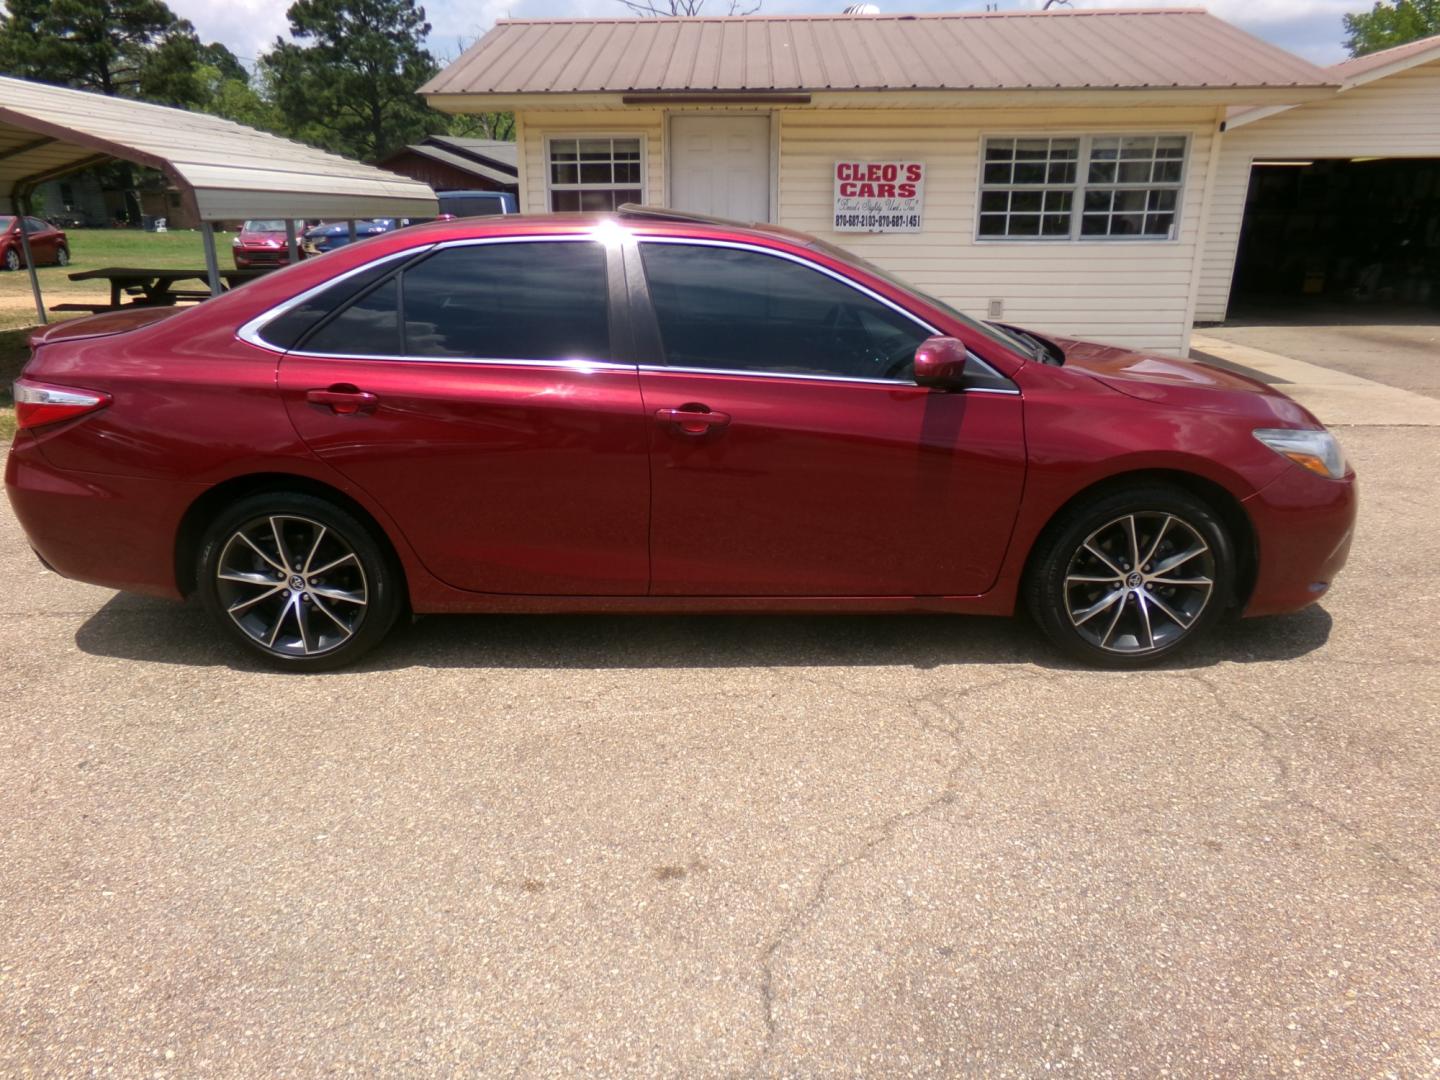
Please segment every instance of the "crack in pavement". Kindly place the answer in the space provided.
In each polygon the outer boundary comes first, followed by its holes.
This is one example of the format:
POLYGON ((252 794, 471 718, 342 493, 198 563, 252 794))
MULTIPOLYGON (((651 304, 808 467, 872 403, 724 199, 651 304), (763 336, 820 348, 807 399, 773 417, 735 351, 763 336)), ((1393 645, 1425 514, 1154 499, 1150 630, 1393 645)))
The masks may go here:
POLYGON ((1284 803, 1296 809, 1308 811, 1339 831, 1377 860, 1393 867, 1411 884, 1427 892, 1440 892, 1440 885, 1413 867, 1382 842, 1369 838, 1356 825, 1301 794, 1296 788, 1290 763, 1280 752, 1276 734, 1242 710, 1226 701, 1220 688, 1198 672, 1183 672, 1181 676, 1204 688, 1214 702, 1221 716, 1233 718, 1251 729, 1258 737, 1261 757, 1276 771, 1275 784, 1280 789, 1284 803))
MULTIPOLYGON (((936 732, 951 742, 962 758, 947 770, 942 790, 916 807, 882 820, 871 837, 856 850, 822 869, 811 897, 788 916, 762 952, 759 990, 766 1032, 765 1042, 746 1075, 756 1076, 772 1055, 780 1025, 775 1013, 777 998, 775 986, 777 953, 802 929, 812 923, 830 897, 831 884, 848 869, 870 859, 893 840, 902 826, 925 818, 955 801, 960 770, 975 761, 960 741, 961 725, 949 710, 972 695, 1026 678, 1056 678, 1061 676, 1028 669, 956 691, 939 691, 903 700, 922 731, 936 732), (951 721, 949 726, 938 724, 923 714, 927 706, 951 721)), ((890 696, 883 692, 861 692, 831 681, 790 674, 795 681, 865 699, 890 696)))

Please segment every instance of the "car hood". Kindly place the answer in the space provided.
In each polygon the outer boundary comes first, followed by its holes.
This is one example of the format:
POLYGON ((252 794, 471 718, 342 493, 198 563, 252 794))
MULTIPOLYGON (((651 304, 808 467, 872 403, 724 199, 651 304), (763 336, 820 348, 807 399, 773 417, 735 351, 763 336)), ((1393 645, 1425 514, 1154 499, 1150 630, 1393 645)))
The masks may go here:
POLYGON ((187 309, 176 306, 136 306, 52 324, 37 331, 30 336, 29 343, 32 348, 60 340, 76 340, 124 333, 164 320, 187 309))
POLYGON ((1288 426, 1321 427, 1314 416, 1275 387, 1236 372, 1203 362, 1135 351, 1122 347, 1054 337, 1050 338, 1065 352, 1065 367, 1092 376, 1110 388, 1134 398, 1165 404, 1226 410, 1237 404, 1237 394, 1250 411, 1267 413, 1288 426))
POLYGON ((276 233, 242 232, 237 236, 243 245, 266 246, 276 246, 285 244, 286 236, 282 233, 276 233))

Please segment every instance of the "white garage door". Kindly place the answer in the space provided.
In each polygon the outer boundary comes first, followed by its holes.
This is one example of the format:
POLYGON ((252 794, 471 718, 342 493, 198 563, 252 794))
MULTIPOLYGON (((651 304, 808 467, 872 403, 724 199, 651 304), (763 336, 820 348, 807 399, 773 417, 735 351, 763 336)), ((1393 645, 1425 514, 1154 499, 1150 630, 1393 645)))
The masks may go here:
POLYGON ((770 122, 767 116, 676 116, 671 119, 671 208, 744 221, 768 221, 770 217, 770 122))

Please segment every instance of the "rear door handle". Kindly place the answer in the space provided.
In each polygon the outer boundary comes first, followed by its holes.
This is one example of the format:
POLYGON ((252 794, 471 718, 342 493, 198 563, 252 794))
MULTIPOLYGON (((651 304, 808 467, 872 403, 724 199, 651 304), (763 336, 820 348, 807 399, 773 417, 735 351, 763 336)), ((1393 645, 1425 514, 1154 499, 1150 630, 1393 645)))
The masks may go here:
POLYGON ((347 384, 338 384, 324 389, 311 389, 306 392, 306 400, 313 404, 327 406, 335 413, 341 415, 350 415, 373 412, 377 403, 377 396, 347 384))
POLYGON ((731 417, 728 413, 707 410, 702 407, 688 406, 687 407, 658 409, 655 414, 658 421, 664 424, 672 425, 681 433, 689 435, 703 435, 710 431, 722 429, 730 423, 731 417))

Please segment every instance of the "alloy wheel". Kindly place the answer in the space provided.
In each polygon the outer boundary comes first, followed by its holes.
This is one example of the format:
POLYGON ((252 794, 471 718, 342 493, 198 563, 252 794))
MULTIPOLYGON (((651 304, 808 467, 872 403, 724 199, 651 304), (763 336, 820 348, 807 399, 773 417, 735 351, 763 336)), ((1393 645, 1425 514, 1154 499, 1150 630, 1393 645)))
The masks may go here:
POLYGON ((1130 513, 1113 519, 1090 534, 1074 552, 1067 566, 1064 587, 1066 612, 1075 631, 1090 644, 1107 652, 1135 655, 1164 649, 1178 641, 1196 624, 1214 597, 1216 570, 1216 555, 1197 529, 1176 514, 1156 511, 1130 513))
POLYGON ((340 648, 356 634, 367 613, 369 590, 363 565, 351 544, 331 528, 303 516, 273 514, 253 519, 236 529, 224 544, 215 571, 217 593, 225 612, 243 632, 266 651, 285 657, 314 657, 340 648))

